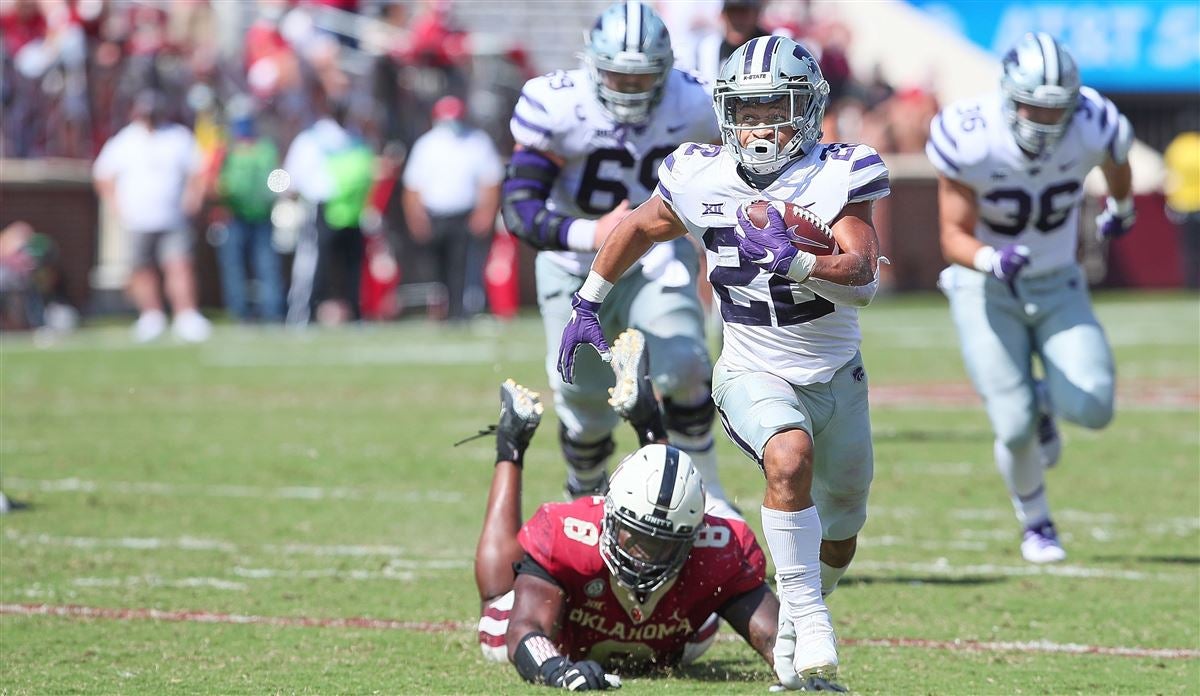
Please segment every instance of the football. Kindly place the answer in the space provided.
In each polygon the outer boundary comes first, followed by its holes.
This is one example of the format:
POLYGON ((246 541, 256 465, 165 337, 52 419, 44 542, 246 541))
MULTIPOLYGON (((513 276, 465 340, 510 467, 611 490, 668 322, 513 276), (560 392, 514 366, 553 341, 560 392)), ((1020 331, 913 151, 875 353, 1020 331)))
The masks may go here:
POLYGON ((791 202, 756 200, 744 206, 746 215, 755 226, 764 227, 767 223, 767 207, 773 205, 782 212, 783 220, 787 226, 789 239, 796 248, 820 256, 835 254, 838 250, 830 228, 817 216, 807 209, 791 202))

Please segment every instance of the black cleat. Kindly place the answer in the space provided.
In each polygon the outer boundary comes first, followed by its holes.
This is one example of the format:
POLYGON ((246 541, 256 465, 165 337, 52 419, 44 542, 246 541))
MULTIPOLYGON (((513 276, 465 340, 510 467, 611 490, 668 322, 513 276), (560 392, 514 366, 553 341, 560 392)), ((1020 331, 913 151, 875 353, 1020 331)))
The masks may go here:
POLYGON ((522 464, 523 455, 539 425, 543 412, 543 408, 538 393, 520 385, 510 378, 500 386, 500 398, 501 406, 498 423, 481 430, 476 434, 455 443, 455 446, 495 433, 497 445, 497 462, 507 460, 522 464))

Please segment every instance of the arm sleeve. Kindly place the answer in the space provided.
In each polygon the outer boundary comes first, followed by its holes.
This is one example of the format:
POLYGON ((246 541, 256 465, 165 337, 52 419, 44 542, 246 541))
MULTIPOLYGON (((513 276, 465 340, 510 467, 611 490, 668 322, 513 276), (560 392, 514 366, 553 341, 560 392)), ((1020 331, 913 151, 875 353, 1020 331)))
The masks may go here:
POLYGON ((529 80, 523 88, 510 121, 510 129, 516 143, 525 148, 514 152, 507 169, 502 189, 502 212, 506 227, 513 234, 537 250, 566 250, 591 251, 592 235, 576 235, 577 240, 586 236, 588 243, 585 248, 577 241, 577 248, 572 246, 569 231, 576 218, 549 210, 546 204, 561 168, 544 154, 557 152, 557 133, 561 128, 562 112, 569 109, 571 101, 567 95, 573 93, 573 84, 565 73, 559 72, 529 80))
POLYGON ((549 210, 545 205, 561 168, 538 150, 525 149, 515 151, 508 167, 502 189, 502 213, 505 224, 510 232, 537 250, 561 250, 570 248, 569 229, 575 218, 549 210))

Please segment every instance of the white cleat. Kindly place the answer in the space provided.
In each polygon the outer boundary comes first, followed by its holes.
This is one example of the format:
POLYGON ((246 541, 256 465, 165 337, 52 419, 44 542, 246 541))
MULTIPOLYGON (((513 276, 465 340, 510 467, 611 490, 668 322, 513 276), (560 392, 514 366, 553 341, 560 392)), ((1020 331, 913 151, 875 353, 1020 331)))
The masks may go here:
POLYGON ((771 693, 791 690, 844 692, 849 691, 836 682, 838 667, 836 640, 827 611, 822 611, 802 619, 797 626, 782 616, 774 648, 775 668, 780 683, 770 688, 771 693))
POLYGON ((625 329, 611 345, 612 360, 610 364, 615 375, 615 385, 610 391, 609 403, 616 413, 624 419, 636 422, 648 408, 657 411, 658 406, 650 386, 648 361, 644 335, 637 329, 625 329))
POLYGON ((832 627, 828 610, 811 614, 796 623, 796 650, 793 664, 798 675, 803 679, 809 676, 817 676, 831 681, 836 678, 838 662, 836 637, 832 627))
POLYGON ((165 314, 158 310, 150 310, 140 314, 132 328, 133 339, 138 343, 146 343, 154 340, 161 336, 167 327, 167 320, 165 314))
POLYGON ((1021 546, 1021 552, 1024 559, 1029 562, 1037 564, 1057 563, 1065 560, 1066 554, 1060 542, 1055 528, 1052 522, 1048 520, 1026 528, 1021 546))

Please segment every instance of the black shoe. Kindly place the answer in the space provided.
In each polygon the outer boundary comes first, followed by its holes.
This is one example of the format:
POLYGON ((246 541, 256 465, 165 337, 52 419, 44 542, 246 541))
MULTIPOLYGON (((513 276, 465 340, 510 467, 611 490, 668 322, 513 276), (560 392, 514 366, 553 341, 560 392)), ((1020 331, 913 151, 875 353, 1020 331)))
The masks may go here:
POLYGON ((538 394, 518 384, 513 379, 508 379, 500 386, 500 397, 501 407, 498 423, 481 430, 476 434, 454 443, 457 446, 484 436, 495 434, 497 446, 497 463, 501 461, 512 461, 519 465, 523 465, 523 455, 539 425, 544 410, 538 394))
POLYGON ((522 452, 527 448, 539 424, 544 410, 538 393, 520 385, 510 378, 500 386, 500 396, 501 408, 498 422, 495 427, 498 442, 507 441, 522 452))

